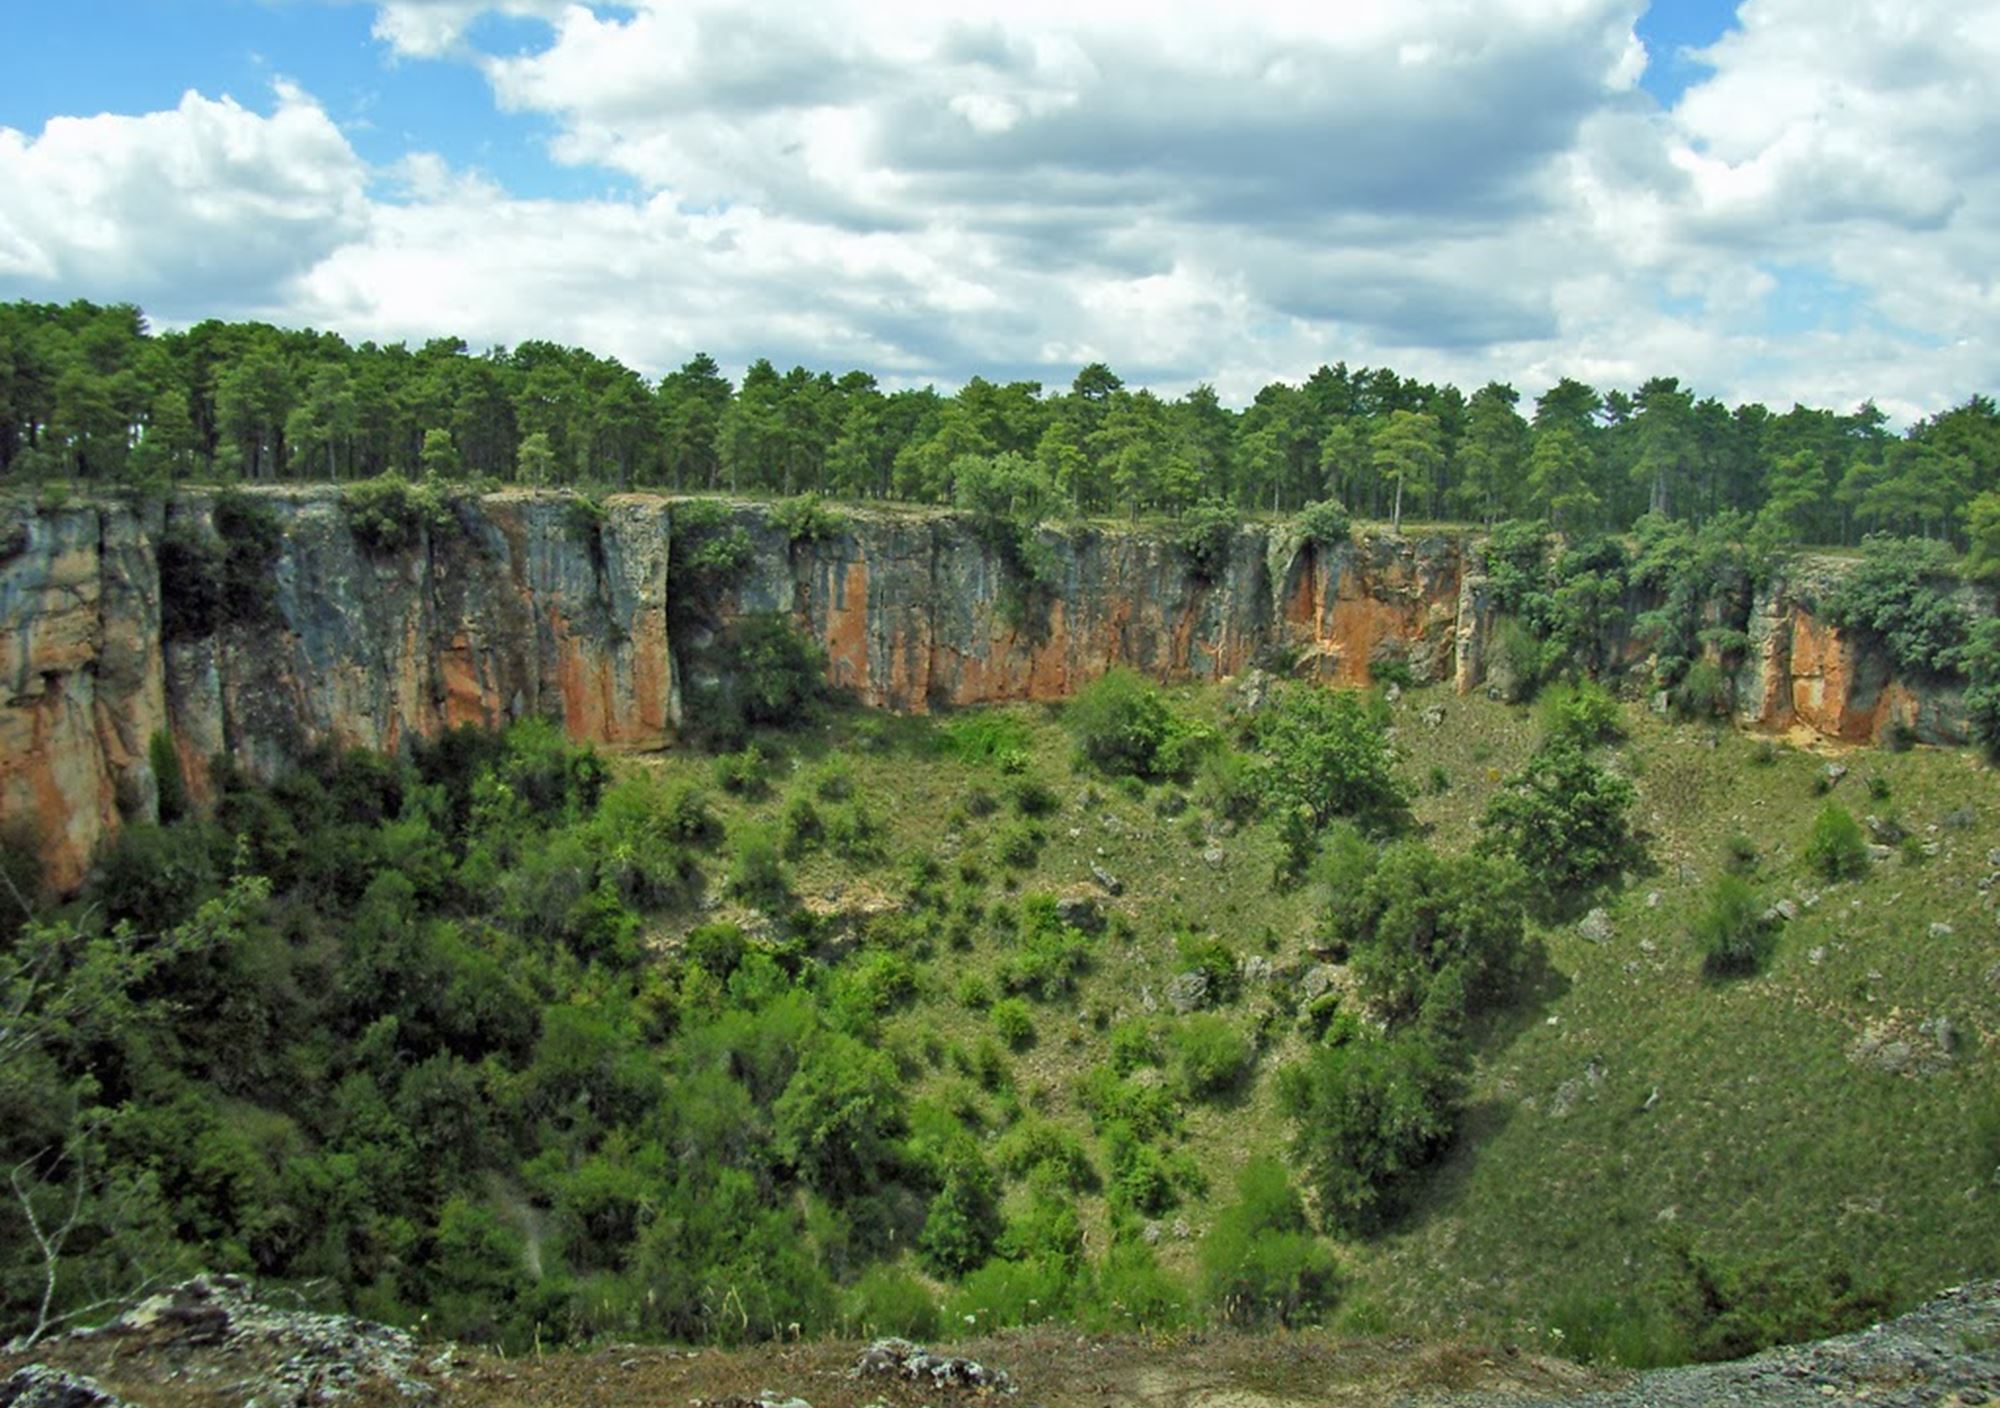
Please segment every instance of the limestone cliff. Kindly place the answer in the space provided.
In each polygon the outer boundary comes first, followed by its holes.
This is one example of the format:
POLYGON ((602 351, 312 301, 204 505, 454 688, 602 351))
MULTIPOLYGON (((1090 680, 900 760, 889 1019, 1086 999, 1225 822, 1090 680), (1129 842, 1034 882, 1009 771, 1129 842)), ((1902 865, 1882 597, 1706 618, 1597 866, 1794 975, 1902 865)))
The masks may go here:
POLYGON ((260 496, 279 513, 285 533, 272 584, 276 625, 226 628, 193 639, 162 639, 162 582, 155 548, 169 515, 206 521, 211 505, 198 495, 142 511, 114 505, 11 511, 0 525, 0 823, 30 821, 54 885, 78 883, 98 839, 124 815, 148 815, 155 791, 147 744, 158 733, 172 741, 194 795, 204 794, 209 760, 222 753, 265 775, 302 748, 323 740, 382 748, 466 722, 495 724, 533 713, 559 716, 578 736, 613 744, 662 745, 669 735, 674 687, 664 607, 671 507, 662 499, 614 498, 597 539, 586 542, 563 524, 560 499, 499 493, 459 507, 454 525, 393 556, 370 554, 349 530, 333 492, 298 491, 260 496))
MULTIPOLYGON (((78 884, 98 841, 124 817, 149 815, 155 805, 149 741, 169 739, 198 797, 212 758, 225 754, 261 774, 318 740, 386 748, 457 725, 550 714, 586 741, 647 748, 668 743, 679 713, 668 595, 675 501, 641 494, 612 497, 599 524, 566 512, 564 497, 509 491, 462 502, 402 550, 373 552, 354 534, 332 489, 262 492, 283 525, 266 623, 165 639, 158 545, 169 523, 206 524, 213 505, 199 493, 146 509, 114 504, 0 507, 0 825, 30 822, 55 885, 78 884)), ((1336 683, 1360 683, 1391 660, 1419 681, 1481 687, 1495 621, 1476 546, 1458 538, 1373 535, 1327 547, 1277 527, 1243 527, 1205 577, 1172 545, 1140 531, 1044 530, 1058 570, 1044 599, 1022 603, 1001 561, 949 513, 848 511, 841 531, 794 543, 766 508, 736 504, 726 516, 752 543, 747 568, 710 605, 721 620, 750 611, 784 612, 825 647, 831 680, 869 705, 910 711, 999 700, 1060 698, 1118 663, 1166 680, 1223 678, 1262 660, 1336 683)), ((1737 691, 1741 723, 1863 741, 1900 722, 1939 742, 1963 734, 1955 699, 1893 679, 1878 656, 1857 648, 1812 613, 1830 567, 1817 563, 1794 586, 1776 582, 1758 599, 1737 691)))

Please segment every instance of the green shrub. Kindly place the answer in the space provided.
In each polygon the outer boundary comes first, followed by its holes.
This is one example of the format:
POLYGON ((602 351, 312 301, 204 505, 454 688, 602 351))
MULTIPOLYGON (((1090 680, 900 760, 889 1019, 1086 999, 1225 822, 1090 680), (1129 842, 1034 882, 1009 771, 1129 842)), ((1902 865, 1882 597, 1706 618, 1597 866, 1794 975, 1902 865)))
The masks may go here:
POLYGON ((1125 1078, 1109 1064, 1092 1067, 1077 1083, 1076 1092, 1079 1105, 1089 1114, 1095 1127, 1108 1135, 1113 1128, 1123 1126, 1130 1134, 1142 1139, 1169 1135, 1179 1128, 1180 1113, 1174 1098, 1159 1084, 1142 1084, 1125 1078))
POLYGON ((1002 619, 1017 627, 1024 626, 1048 608, 1057 569, 1055 553, 1039 532, 1040 522, 1054 502, 1054 488, 1044 467, 1011 450, 997 455, 962 454, 952 460, 947 471, 954 503, 966 514, 971 535, 994 555, 1002 570, 997 609, 1002 619))
POLYGON ((961 1326, 966 1333, 982 1333, 1060 1318, 1068 1312, 1074 1287, 1070 1268, 1054 1260, 1019 1261, 995 1259, 966 1276, 948 1303, 948 1318, 956 1330, 961 1326))
POLYGON ((1241 978, 1237 957, 1233 950, 1216 936, 1183 931, 1176 939, 1176 952, 1181 969, 1201 972, 1207 979, 1205 1002, 1209 1005, 1225 1005, 1235 1001, 1240 992, 1241 978))
POLYGON ((169 641, 205 638, 224 626, 267 626, 277 619, 275 569, 283 544, 283 528, 275 511, 266 503, 242 491, 227 488, 217 493, 211 513, 212 533, 191 519, 175 515, 166 522, 156 551, 161 583, 161 633, 169 641))
POLYGON ((1025 776, 1018 779, 1012 787, 1012 800, 1016 809, 1024 818, 1046 818, 1061 809, 1061 799, 1053 788, 1039 778, 1025 776))
POLYGON ((1172 1177, 1162 1153, 1129 1125, 1122 1122, 1115 1122, 1105 1127, 1104 1140, 1110 1174, 1109 1197, 1114 1213, 1133 1213, 1156 1218, 1176 1205, 1177 1195, 1172 1177))
POLYGON ((1544 641, 1525 623, 1511 616, 1500 619, 1495 632, 1492 647, 1494 664, 1507 683, 1506 694, 1509 702, 1520 702, 1534 697, 1551 665, 1551 652, 1544 641))
POLYGON ((732 839, 728 889, 731 896, 761 908, 773 911, 784 908, 790 901, 789 886, 785 876, 778 837, 769 826, 751 824, 740 829, 732 839))
POLYGON ((355 539, 369 552, 387 556, 411 549, 427 532, 438 533, 454 522, 450 510, 439 491, 431 484, 414 484, 399 475, 387 474, 344 487, 340 497, 340 508, 355 539))
POLYGON ((1252 1045, 1230 1021, 1215 1013, 1191 1013, 1171 1030, 1176 1084, 1190 1098, 1207 1099, 1233 1088, 1248 1070, 1253 1057, 1252 1045))
POLYGON ((1025 767, 1033 746, 1033 735, 1025 722, 1015 715, 991 709, 983 709, 952 717, 938 728, 933 736, 939 752, 969 764, 994 766, 1004 773, 1018 772, 1025 767))
POLYGON ((1755 872, 1759 867, 1761 856, 1755 841, 1745 833, 1737 832, 1730 835, 1724 843, 1724 866, 1730 873, 1746 876, 1755 872))
POLYGON ((1375 687, 1382 688, 1393 686, 1402 690, 1409 690, 1415 686, 1415 675, 1408 661, 1400 656, 1385 655, 1369 660, 1369 680, 1375 687))
POLYGON ((1815 819, 1803 854, 1808 865, 1829 882, 1857 878, 1866 873, 1869 863, 1868 843, 1863 829, 1851 814, 1836 804, 1827 802, 1815 819))
POLYGON ((98 859, 90 892, 111 923, 128 922, 142 935, 158 935, 189 918, 215 888, 217 877, 210 839, 199 826, 161 826, 143 824, 126 826, 113 837, 98 859))
POLYGON ((712 766, 712 775, 718 787, 731 794, 755 798, 766 790, 773 770, 773 760, 754 744, 738 751, 717 755, 712 766))
POLYGON ((1339 1268, 1330 1249, 1311 1234, 1302 1201, 1278 1161, 1262 1157, 1251 1162, 1239 1177, 1238 1200, 1220 1214, 1202 1242, 1199 1255, 1202 1297, 1212 1314, 1228 1324, 1250 1327, 1276 1324, 1291 1327, 1317 1324, 1336 1303, 1340 1289, 1339 1268))
POLYGON ((1041 827, 1023 818, 1001 829, 995 840, 995 855, 1001 864, 1011 869, 1031 869, 1038 861, 1046 836, 1041 827))
POLYGON ((713 625, 727 592, 739 581, 755 555, 755 545, 745 527, 731 522, 732 509, 725 503, 700 499, 677 502, 673 507, 667 580, 670 635, 682 639, 690 626, 698 622, 713 625))
POLYGON ((885 829, 880 818, 865 802, 857 799, 832 810, 825 820, 825 838, 833 851, 843 859, 859 864, 878 862, 884 857, 883 840, 885 829))
POLYGON ((1669 691, 1669 702, 1676 717, 1688 721, 1711 720, 1726 715, 1730 708, 1732 692, 1729 682, 1719 666, 1709 659, 1698 659, 1691 664, 1681 678, 1669 691))
POLYGON ((576 492, 565 497, 559 515, 563 530, 578 544, 584 546, 595 560, 602 556, 602 534, 607 518, 607 511, 602 501, 587 494, 576 492))
POLYGON ((992 984, 985 975, 975 972, 967 972, 960 978, 955 991, 956 1000, 967 1009, 974 1011, 982 1011, 992 1006, 994 999, 992 984))
POLYGON ((869 1268, 847 1291, 844 1315, 851 1328, 848 1333, 865 1338, 894 1336, 926 1341, 937 1335, 940 1325, 938 1305, 926 1285, 899 1267, 880 1263, 869 1268))
POLYGON ((1080 932, 1065 926, 1052 926, 1029 929, 1024 926, 1020 944, 1003 966, 1003 979, 1010 991, 1029 993, 1043 1001, 1073 991, 1077 978, 1087 969, 1090 959, 1090 945, 1080 932))
POLYGON ((1211 750, 1203 759, 1196 782, 1196 793, 1202 804, 1220 819, 1241 823, 1251 820, 1259 810, 1265 790, 1260 763, 1252 757, 1226 747, 1211 750))
POLYGON ((1301 813, 1311 833, 1338 817, 1347 817, 1372 830, 1390 830, 1401 824, 1409 806, 1378 701, 1354 691, 1326 689, 1302 683, 1285 686, 1256 723, 1256 742, 1270 762, 1265 777, 1267 802, 1279 818, 1301 813))
POLYGON ((778 612, 760 612, 743 615, 721 633, 708 653, 714 679, 686 691, 685 713, 691 733, 714 744, 738 743, 749 728, 764 726, 794 728, 816 719, 826 695, 824 655, 817 644, 800 633, 778 612))
POLYGON ((785 804, 779 823, 779 832, 785 858, 797 860, 819 846, 825 838, 825 827, 815 804, 810 796, 802 793, 791 796, 785 804))
POLYGON ((1759 970, 1768 959, 1774 934, 1771 925, 1763 918, 1764 908, 1748 883, 1741 876, 1725 872, 1716 878, 1704 908, 1692 921, 1692 937, 1701 956, 1704 975, 1712 979, 1749 975, 1759 970))
POLYGON ((1109 1035, 1109 1060, 1112 1069, 1120 1076, 1127 1075, 1139 1067, 1157 1065, 1160 1059, 1157 1039, 1152 1023, 1143 1018, 1127 1018, 1113 1027, 1109 1035))
POLYGON ((1157 1334, 1180 1328, 1189 1322, 1189 1294, 1180 1281, 1160 1266, 1153 1249, 1138 1241, 1118 1241, 1108 1249, 1082 1317, 1085 1328, 1097 1333, 1142 1332, 1157 1334))
POLYGON ((825 801, 844 801, 853 797, 856 787, 853 764, 844 754, 833 753, 812 770, 809 780, 813 794, 825 801))
POLYGON ((1335 546, 1349 542, 1351 535, 1351 519, 1344 506, 1336 500, 1319 500, 1304 506, 1293 519, 1294 526, 1302 538, 1325 547, 1335 546))
POLYGON ((926 1266, 939 1275, 963 1277, 991 1256, 1002 1230, 997 1191, 990 1171, 969 1138, 961 1138, 943 1157, 939 1191, 932 1197, 918 1241, 918 1250, 926 1266))
POLYGON ((1018 997, 1007 997, 992 1003, 990 1017, 995 1033, 1010 1049, 1022 1049, 1034 1042, 1035 1030, 1033 1016, 1026 1002, 1018 997))
POLYGON ((1332 939, 1344 949, 1375 1006, 1395 1021, 1421 1018, 1428 1029, 1454 1035, 1468 1014, 1510 996, 1526 967, 1525 921, 1517 877, 1505 863, 1477 854, 1443 855, 1414 840, 1392 844, 1365 873, 1336 874, 1340 861, 1330 855, 1328 878, 1336 890, 1327 915, 1332 939))
POLYGON ((1107 774, 1151 779, 1177 775, 1193 761, 1195 742, 1204 735, 1175 714, 1161 691, 1131 670, 1116 667, 1077 693, 1065 709, 1065 719, 1086 761, 1107 774))
POLYGON ((1920 677, 1941 677, 1957 673, 1971 620, 1955 598, 1956 581, 1949 550, 1943 542, 1872 534, 1865 541, 1862 561, 1842 578, 1824 603, 1827 621, 1880 643, 1899 672, 1920 677))
POLYGON ((693 782, 681 781, 670 785, 657 795, 657 812, 659 823, 667 837, 681 844, 698 847, 711 846, 721 837, 722 829, 710 806, 706 792, 693 782))
POLYGON ((195 521, 174 516, 166 522, 155 552, 160 576, 161 637, 168 642, 205 638, 213 634, 221 622, 221 570, 222 552, 220 544, 195 521))
POLYGON ((743 932, 734 924, 718 922, 701 925, 691 931, 684 942, 684 953, 688 962, 695 964, 719 980, 726 981, 742 961, 748 946, 743 932))
POLYGON ((815 493, 775 503, 770 510, 771 521, 786 537, 789 544, 814 543, 832 540, 848 531, 850 521, 847 515, 826 505, 815 493))
POLYGON ((1074 1271, 1082 1269, 1082 1231, 1073 1200, 1051 1181, 1038 1180, 1031 1183, 1027 1207, 1009 1219, 998 1246, 1000 1256, 1013 1261, 1035 1261, 1060 1266, 1074 1271))
POLYGON ((1172 541, 1187 559, 1191 572, 1197 580, 1212 583, 1221 581, 1227 570, 1232 541, 1241 524, 1241 513, 1231 504, 1214 500, 1206 500, 1183 510, 1172 541))
POLYGON ((1989 759, 2000 761, 2000 619, 1987 619, 1977 623, 1960 657, 1967 679, 1965 705, 1973 738, 1985 746, 1989 759))
POLYGON ((276 511, 266 502, 241 490, 225 489, 217 492, 212 509, 212 523, 222 546, 219 612, 223 622, 243 626, 269 625, 277 619, 275 570, 283 545, 283 529, 276 511))
POLYGON ((1602 685, 1588 681, 1555 686, 1544 692, 1538 707, 1545 738, 1559 739, 1585 747, 1622 740, 1626 735, 1622 711, 1617 701, 1602 685))
POLYGON ((1612 878, 1637 858, 1638 847, 1628 819, 1636 795, 1631 783, 1605 769, 1575 743, 1552 740, 1534 753, 1522 771, 1508 778, 1486 810, 1481 822, 1488 844, 1513 855, 1551 901, 1575 895, 1612 878))
POLYGON ((873 1187, 894 1159, 905 1122, 902 1090, 887 1054, 856 1038, 837 1031, 820 1030, 801 1045, 797 1067, 770 1108, 774 1151, 812 1188, 837 1198, 873 1187))
POLYGON ((1081 1140, 1070 1131, 1032 1116, 1017 1124, 1000 1140, 995 1153, 996 1162, 1003 1172, 1013 1177, 1032 1176, 1059 1188, 1081 1192, 1096 1186, 1096 1175, 1081 1140))
POLYGON ((1456 1071, 1429 1039, 1415 1034, 1392 1038, 1365 1039, 1315 1051, 1303 1062, 1280 1072, 1279 1104, 1295 1124, 1294 1155, 1317 1191, 1321 1218, 1327 1223, 1355 1233, 1372 1232, 1398 1211, 1410 1179, 1444 1151, 1456 1126, 1463 1087, 1456 1071))

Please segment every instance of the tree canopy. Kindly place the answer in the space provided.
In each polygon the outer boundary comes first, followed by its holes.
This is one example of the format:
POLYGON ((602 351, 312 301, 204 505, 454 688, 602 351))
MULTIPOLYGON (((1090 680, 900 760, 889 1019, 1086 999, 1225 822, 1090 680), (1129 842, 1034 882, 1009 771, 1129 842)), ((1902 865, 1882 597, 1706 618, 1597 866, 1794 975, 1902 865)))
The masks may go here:
POLYGON ((133 305, 0 303, 0 483, 62 478, 147 487, 183 480, 348 479, 390 473, 530 482, 959 502, 975 465, 1003 464, 969 491, 983 501, 1001 480, 1010 500, 1027 484, 1052 512, 1174 515, 1204 503, 1288 513, 1324 500, 1366 519, 1539 519, 1565 532, 1623 531, 1648 512, 1698 524, 1728 511, 1756 518, 1779 541, 1851 545, 1870 531, 1947 540, 1961 547, 1993 536, 1980 496, 2000 492, 2000 414, 1983 394, 1893 435, 1872 402, 1847 411, 1723 404, 1666 375, 1651 377, 1630 393, 1564 379, 1531 402, 1503 382, 1465 393, 1377 367, 1320 366, 1298 384, 1272 382, 1238 413, 1205 384, 1169 401, 1094 362, 1065 387, 974 377, 951 396, 930 387, 883 391, 874 375, 752 363, 736 386, 706 352, 654 381, 613 358, 540 340, 474 353, 461 340, 353 345, 331 333, 214 321, 155 335, 133 305))

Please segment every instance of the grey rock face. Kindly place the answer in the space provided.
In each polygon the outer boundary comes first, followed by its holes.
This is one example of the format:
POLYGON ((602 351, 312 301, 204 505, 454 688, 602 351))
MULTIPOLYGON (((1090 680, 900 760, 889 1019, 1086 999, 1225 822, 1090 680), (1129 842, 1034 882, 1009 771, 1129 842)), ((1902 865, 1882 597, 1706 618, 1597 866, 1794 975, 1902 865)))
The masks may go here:
POLYGON ((965 1389, 1004 1394, 1015 1393, 1014 1381, 1005 1370, 980 1364, 968 1358, 935 1353, 904 1338, 885 1338, 874 1341, 861 1352, 850 1374, 854 1377, 886 1376, 907 1380, 936 1390, 965 1389))
POLYGON ((1168 982, 1165 989, 1167 1002, 1176 1013, 1184 1014, 1201 1008, 1207 1001, 1210 985, 1207 973, 1200 970, 1190 970, 1174 975, 1168 982))
MULTIPOLYGON (((32 817, 54 885, 73 890, 99 840, 127 814, 149 816, 156 795, 146 745, 158 733, 173 743, 197 803, 205 800, 207 760, 223 752, 251 773, 268 775, 316 741, 392 749, 450 727, 553 716, 579 741, 649 748, 668 743, 679 720, 680 678, 667 616, 674 519, 687 502, 640 494, 611 496, 600 529, 581 534, 568 525, 565 495, 514 490, 454 502, 448 525, 423 527, 410 549, 374 553, 354 537, 333 488, 253 490, 284 528, 273 580, 276 624, 165 642, 158 544, 169 521, 207 529, 213 504, 199 492, 147 510, 114 503, 0 510, 0 821, 32 817)), ((753 546, 748 568, 712 606, 721 623, 753 611, 780 612, 825 648, 831 682, 872 706, 918 711, 945 704, 1061 699, 1118 664, 1164 680, 1220 680, 1269 661, 1330 684, 1367 684, 1374 664, 1393 661, 1420 685, 1450 680, 1461 693, 1487 685, 1497 618, 1476 544, 1457 537, 1371 534, 1334 546, 1304 541, 1285 525, 1243 527, 1214 579, 1197 579, 1173 544, 1147 533, 1043 529, 1054 566, 1053 587, 1023 612, 1006 566, 953 515, 850 511, 844 532, 793 544, 764 505, 723 504, 723 522, 753 546)), ((1816 562, 1771 585, 1754 614, 1751 657, 1738 681, 1739 719, 1761 727, 1807 726, 1855 742, 1894 722, 1936 742, 1963 736, 1963 701, 1950 691, 1894 679, 1879 658, 1811 614, 1838 565, 1816 562)), ((1260 672, 1247 679, 1237 707, 1254 714, 1276 683, 1260 672)), ((1605 644, 1612 660, 1636 661, 1639 647, 1624 637, 1605 644)), ((1440 728, 1443 706, 1429 704, 1418 718, 1440 728)))
POLYGON ((105 1390, 91 1378, 37 1363, 24 1366, 0 1385, 0 1408, 134 1408, 128 1402, 105 1390))

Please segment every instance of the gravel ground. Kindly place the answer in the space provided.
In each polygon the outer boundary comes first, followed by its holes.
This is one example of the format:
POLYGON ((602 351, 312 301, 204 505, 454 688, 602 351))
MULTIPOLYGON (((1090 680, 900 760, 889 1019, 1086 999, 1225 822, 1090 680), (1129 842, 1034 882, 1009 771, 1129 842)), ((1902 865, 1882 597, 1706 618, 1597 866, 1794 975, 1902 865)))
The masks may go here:
POLYGON ((1932 1405, 2000 1405, 2000 1281, 1951 1289, 1913 1313, 1857 1333, 1806 1345, 1773 1350, 1737 1362, 1645 1372, 1624 1386, 1556 1399, 1480 1394, 1447 1399, 1456 1408, 1526 1408, 1560 1404, 1565 1408, 1705 1408, 1709 1405, 1740 1405, 1744 1408, 1790 1408, 1794 1405, 1864 1403, 1882 1408, 1928 1408, 1932 1405))
MULTIPOLYGON (((422 1344, 401 1332, 343 1317, 282 1310, 257 1303, 241 1283, 218 1278, 189 1284, 147 1302, 105 1329, 46 1341, 33 1356, 56 1370, 86 1374, 134 1408, 476 1408, 963 1408, 1617 1408, 1778 1408, 1826 1404, 2000 1406, 2000 1281, 1950 1290, 1913 1313, 1863 1332, 1730 1363, 1621 1375, 1501 1348, 1303 1335, 1208 1332, 1157 1340, 1141 1336, 1086 1337, 1051 1326, 958 1345, 975 1363, 895 1348, 922 1373, 867 1372, 882 1350, 829 1342, 696 1351, 632 1346, 513 1358, 422 1344)), ((79 1408, 94 1398, 70 1395, 46 1373, 7 1382, 30 1356, 0 1354, 0 1401, 79 1408)))

